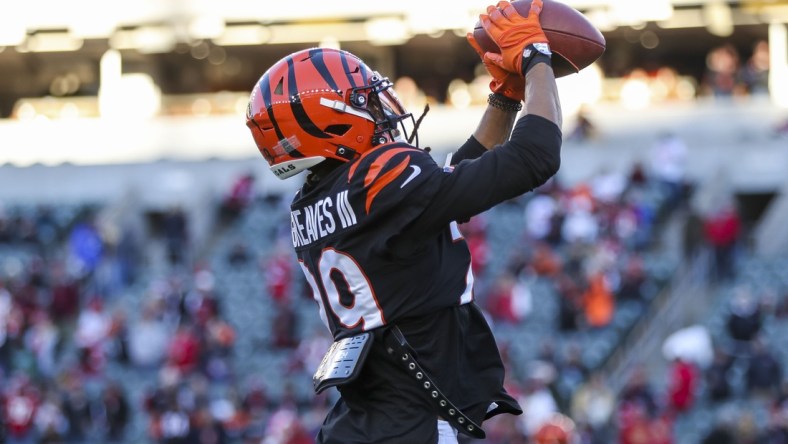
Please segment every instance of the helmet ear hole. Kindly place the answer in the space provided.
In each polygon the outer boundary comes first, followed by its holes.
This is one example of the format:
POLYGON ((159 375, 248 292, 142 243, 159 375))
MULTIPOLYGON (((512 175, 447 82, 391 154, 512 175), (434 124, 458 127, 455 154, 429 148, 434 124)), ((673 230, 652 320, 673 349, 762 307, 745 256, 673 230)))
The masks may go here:
POLYGON ((332 134, 337 136, 341 136, 348 132, 351 128, 351 125, 347 124, 333 124, 326 127, 323 131, 326 133, 332 134))

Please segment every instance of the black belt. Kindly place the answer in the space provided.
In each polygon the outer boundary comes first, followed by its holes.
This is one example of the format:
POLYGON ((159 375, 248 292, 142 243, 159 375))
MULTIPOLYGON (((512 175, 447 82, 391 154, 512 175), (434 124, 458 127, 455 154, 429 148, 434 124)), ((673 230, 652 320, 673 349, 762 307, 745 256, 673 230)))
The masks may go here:
POLYGON ((397 326, 391 326, 385 334, 384 338, 388 354, 399 357, 398 361, 429 395, 441 417, 448 422, 459 431, 472 437, 479 439, 485 438, 486 435, 482 428, 468 417, 447 398, 415 359, 413 351, 400 330, 397 326))

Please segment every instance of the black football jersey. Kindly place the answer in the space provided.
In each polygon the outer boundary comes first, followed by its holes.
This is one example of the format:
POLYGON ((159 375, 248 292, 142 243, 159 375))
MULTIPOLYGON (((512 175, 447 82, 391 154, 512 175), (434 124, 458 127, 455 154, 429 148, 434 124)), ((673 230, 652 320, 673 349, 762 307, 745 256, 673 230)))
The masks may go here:
POLYGON ((339 168, 312 190, 298 195, 291 207, 291 232, 298 259, 320 308, 321 317, 336 339, 377 328, 403 317, 425 314, 447 306, 463 304, 472 301, 473 276, 471 272, 469 251, 455 223, 447 221, 444 228, 418 244, 413 239, 422 237, 418 231, 423 229, 414 223, 437 193, 439 181, 433 177, 448 175, 425 151, 403 144, 390 144, 369 152, 357 161, 339 168))
MULTIPOLYGON (((315 184, 304 185, 291 204, 291 233, 298 260, 312 289, 322 319, 336 339, 394 324, 400 328, 421 364, 446 396, 476 423, 500 412, 521 413, 519 406, 503 389, 504 370, 492 332, 474 301, 470 251, 456 224, 543 183, 553 174, 560 144, 560 129, 541 117, 527 116, 519 120, 510 141, 488 152, 471 138, 458 152, 456 165, 440 167, 427 152, 403 143, 384 144, 331 171, 315 184)), ((400 363, 386 353, 384 344, 376 338, 359 378, 338 388, 342 397, 329 413, 318 436, 318 443, 382 442, 403 443, 436 442, 438 411, 400 363)))

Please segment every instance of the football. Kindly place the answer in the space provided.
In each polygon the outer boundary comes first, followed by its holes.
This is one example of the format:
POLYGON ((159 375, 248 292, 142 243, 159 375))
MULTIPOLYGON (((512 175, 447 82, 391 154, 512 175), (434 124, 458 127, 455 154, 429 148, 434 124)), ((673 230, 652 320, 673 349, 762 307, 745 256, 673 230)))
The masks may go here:
MULTIPOLYGON (((555 76, 560 77, 575 73, 588 66, 598 59, 605 51, 606 43, 605 39, 601 33, 582 13, 570 6, 555 0, 543 0, 543 9, 540 15, 540 22, 553 52, 552 63, 555 76)), ((477 21, 473 34, 480 47, 485 51, 499 53, 499 49, 482 27, 481 22, 477 21)), ((511 2, 520 15, 526 17, 530 10, 531 0, 516 0, 511 2)))

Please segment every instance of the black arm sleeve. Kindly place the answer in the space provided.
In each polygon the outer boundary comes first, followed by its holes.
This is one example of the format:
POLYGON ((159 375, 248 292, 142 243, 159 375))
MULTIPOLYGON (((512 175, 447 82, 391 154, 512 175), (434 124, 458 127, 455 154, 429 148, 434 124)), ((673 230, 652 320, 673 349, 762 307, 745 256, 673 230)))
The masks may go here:
POLYGON ((448 223, 455 220, 465 220, 490 208, 499 203, 530 191, 543 184, 558 171, 560 164, 561 130, 556 124, 542 117, 534 115, 525 115, 517 121, 510 140, 472 160, 464 160, 457 164, 452 172, 443 174, 440 185, 434 197, 416 221, 413 227, 426 232, 433 232, 442 228, 448 223))
POLYGON ((474 159, 479 157, 484 154, 487 150, 473 135, 452 155, 451 164, 455 165, 466 159, 474 159))

